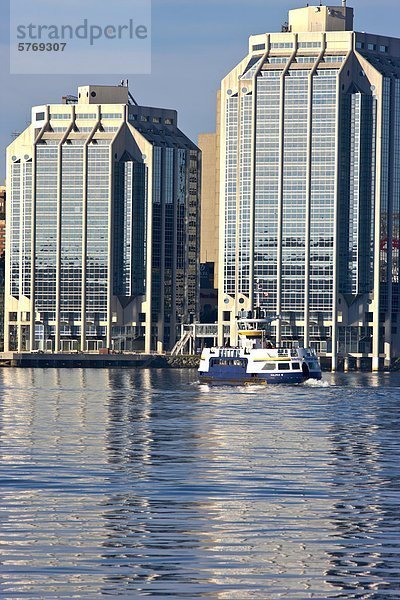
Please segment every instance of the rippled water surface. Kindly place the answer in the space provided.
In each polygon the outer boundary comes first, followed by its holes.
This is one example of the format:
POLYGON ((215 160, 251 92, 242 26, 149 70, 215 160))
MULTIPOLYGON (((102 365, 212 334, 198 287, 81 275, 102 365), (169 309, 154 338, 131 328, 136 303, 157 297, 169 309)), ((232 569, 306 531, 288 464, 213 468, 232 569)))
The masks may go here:
POLYGON ((3 369, 0 373, 0 598, 89 598, 103 595, 128 597, 245 599, 306 598, 400 598, 400 375, 356 374, 324 377, 323 385, 273 388, 211 388, 197 383, 194 371, 3 369))

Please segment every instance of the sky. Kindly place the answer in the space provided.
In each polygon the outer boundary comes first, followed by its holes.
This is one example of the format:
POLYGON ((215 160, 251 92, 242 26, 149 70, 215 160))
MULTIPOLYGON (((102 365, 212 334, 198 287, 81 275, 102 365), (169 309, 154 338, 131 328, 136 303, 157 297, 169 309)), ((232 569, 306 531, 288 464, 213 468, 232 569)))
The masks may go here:
MULTIPOLYGON (((299 8, 307 3, 303 0, 152 0, 152 71, 150 75, 130 75, 129 70, 129 56, 126 64, 126 74, 131 92, 139 104, 177 109, 180 128, 196 142, 199 133, 208 132, 215 130, 215 112, 216 94, 221 80, 247 53, 249 36, 253 34, 278 31, 287 19, 287 11, 292 8, 299 8)), ((22 131, 30 122, 31 106, 60 102, 63 95, 76 94, 77 86, 91 84, 117 85, 121 79, 121 75, 9 75, 9 15, 8 0, 1 0, 0 37, 0 145, 2 156, 0 167, 0 184, 5 178, 5 149, 12 139, 12 133, 22 131)), ((348 0, 348 5, 355 9, 355 30, 400 37, 400 26, 398 18, 399 0, 348 0)), ((53 19, 61 19, 68 14, 68 2, 53 1, 51 5, 53 19)), ((118 0, 112 0, 117 10, 118 0)), ((340 0, 329 3, 341 4, 340 0)), ((315 0, 309 4, 320 4, 315 0)), ((80 0, 83 7, 86 0, 80 0)))

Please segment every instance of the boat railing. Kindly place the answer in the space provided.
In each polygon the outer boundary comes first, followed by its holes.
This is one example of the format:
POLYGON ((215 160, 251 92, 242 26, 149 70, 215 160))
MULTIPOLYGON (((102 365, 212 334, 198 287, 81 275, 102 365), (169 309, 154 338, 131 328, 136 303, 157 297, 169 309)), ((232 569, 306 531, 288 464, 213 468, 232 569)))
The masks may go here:
POLYGON ((234 348, 213 348, 210 350, 210 354, 213 355, 223 358, 236 358, 240 357, 240 349, 234 348))

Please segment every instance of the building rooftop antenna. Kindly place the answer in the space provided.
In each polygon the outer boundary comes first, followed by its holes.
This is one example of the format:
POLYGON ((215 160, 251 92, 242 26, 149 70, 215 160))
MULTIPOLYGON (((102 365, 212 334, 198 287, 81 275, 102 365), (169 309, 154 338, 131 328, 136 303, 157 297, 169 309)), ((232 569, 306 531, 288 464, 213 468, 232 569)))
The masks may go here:
POLYGON ((129 80, 127 79, 125 80, 121 80, 119 87, 124 87, 128 88, 128 90, 129 104, 132 105, 138 106, 138 104, 134 97, 132 95, 129 90, 129 80))

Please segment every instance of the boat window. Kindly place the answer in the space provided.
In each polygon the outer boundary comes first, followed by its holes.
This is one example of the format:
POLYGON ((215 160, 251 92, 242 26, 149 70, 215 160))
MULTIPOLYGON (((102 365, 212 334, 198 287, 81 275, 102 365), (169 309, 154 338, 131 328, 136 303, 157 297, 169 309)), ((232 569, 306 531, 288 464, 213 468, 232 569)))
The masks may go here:
POLYGON ((293 363, 292 364, 292 369, 295 370, 300 370, 300 364, 296 362, 295 362, 293 363))
POLYGON ((263 366, 263 370, 270 371, 276 370, 275 369, 276 363, 266 363, 264 367, 263 366))
POLYGON ((288 362, 286 363, 278 363, 278 366, 279 370, 290 370, 290 363, 288 362))

